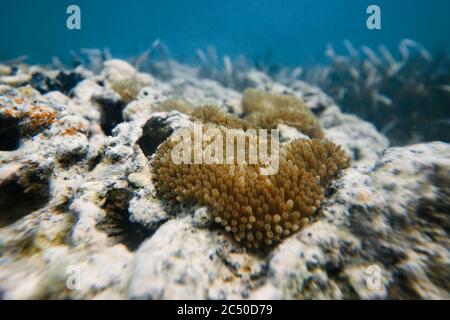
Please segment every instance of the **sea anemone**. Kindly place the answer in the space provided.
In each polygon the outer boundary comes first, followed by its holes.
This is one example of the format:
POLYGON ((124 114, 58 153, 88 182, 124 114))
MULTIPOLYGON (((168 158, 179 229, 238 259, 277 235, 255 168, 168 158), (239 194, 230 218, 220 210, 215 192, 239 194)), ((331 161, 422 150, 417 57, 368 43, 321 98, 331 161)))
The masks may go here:
POLYGON ((191 114, 194 108, 192 105, 184 101, 185 100, 169 98, 161 103, 158 108, 159 110, 168 112, 173 111, 178 111, 187 114, 191 114))
POLYGON ((224 126, 225 128, 242 129, 256 128, 255 125, 249 122, 232 115, 223 112, 216 106, 206 105, 208 106, 201 106, 196 108, 192 114, 192 119, 201 121, 205 123, 211 123, 224 126))
MULTIPOLYGON (((340 171, 350 166, 350 159, 341 148, 326 140, 312 139, 295 140, 280 148, 278 173, 271 175, 261 175, 262 166, 260 162, 253 164, 198 164, 175 164, 172 158, 173 150, 179 142, 173 137, 168 139, 160 145, 152 161, 153 177, 158 194, 172 204, 188 204, 192 203, 207 207, 215 221, 247 248, 260 249, 272 246, 299 230, 318 209, 324 197, 325 190, 340 171)), ((176 132, 175 137, 195 136, 193 126, 176 132)), ((203 130, 215 129, 224 134, 227 128, 207 123, 203 130)), ((209 148, 208 142, 203 140, 201 144, 203 153, 209 148)), ((194 146, 191 145, 189 156, 194 157, 194 146)), ((249 144, 245 143, 245 152, 248 157, 249 144)), ((241 135, 247 134, 242 130, 236 130, 241 135)))
POLYGON ((247 120, 254 123, 259 127, 268 129, 275 128, 279 124, 285 124, 297 128, 298 130, 312 138, 323 138, 324 134, 317 119, 307 106, 294 96, 273 94, 260 91, 256 89, 246 89, 242 101, 243 110, 247 120))

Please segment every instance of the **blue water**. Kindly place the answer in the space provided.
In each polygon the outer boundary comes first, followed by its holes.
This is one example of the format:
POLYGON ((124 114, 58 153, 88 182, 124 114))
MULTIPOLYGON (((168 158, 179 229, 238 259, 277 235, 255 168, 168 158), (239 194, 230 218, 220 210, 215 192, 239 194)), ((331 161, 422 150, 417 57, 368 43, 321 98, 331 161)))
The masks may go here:
POLYGON ((31 62, 47 63, 55 55, 67 60, 71 49, 109 47, 114 56, 124 57, 142 52, 157 38, 163 40, 169 47, 174 58, 184 61, 192 60, 195 48, 204 48, 208 45, 214 45, 220 54, 229 54, 235 56, 241 53, 251 58, 263 55, 270 50, 274 61, 282 64, 295 65, 321 58, 327 42, 339 47, 344 39, 349 39, 357 46, 364 44, 374 47, 384 43, 394 50, 402 38, 412 38, 433 51, 450 47, 449 35, 450 27, 450 1, 446 0, 263 0, 176 0, 154 1, 132 0, 2 0, 0 10, 0 60, 10 59, 22 55, 28 55, 31 62), (380 5, 382 12, 382 30, 371 31, 366 28, 366 7, 371 4, 380 5), (66 7, 72 3, 81 7, 81 30, 69 31, 66 27, 66 7))

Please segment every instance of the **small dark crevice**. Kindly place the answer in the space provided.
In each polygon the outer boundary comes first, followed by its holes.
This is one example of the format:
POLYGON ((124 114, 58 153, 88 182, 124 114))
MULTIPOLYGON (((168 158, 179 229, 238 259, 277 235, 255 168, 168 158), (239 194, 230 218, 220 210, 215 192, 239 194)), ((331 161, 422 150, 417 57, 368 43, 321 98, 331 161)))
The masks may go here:
POLYGON ((332 185, 325 189, 325 197, 328 198, 329 198, 335 194, 338 190, 339 189, 337 185, 336 184, 332 184, 332 185))
POLYGON ((353 286, 347 276, 342 275, 337 278, 335 278, 335 280, 338 284, 339 287, 342 292, 342 296, 344 300, 360 300, 361 298, 354 287, 353 286))
POLYGON ((414 300, 421 299, 421 296, 416 290, 414 283, 416 281, 413 276, 402 270, 395 270, 392 274, 393 279, 387 289, 389 299, 408 300, 414 300))
POLYGON ((114 243, 121 243, 127 247, 129 251, 134 251, 138 249, 141 243, 153 233, 153 231, 147 229, 139 223, 130 222, 128 209, 131 193, 128 189, 123 188, 121 189, 113 189, 107 193, 105 202, 103 208, 106 212, 105 220, 97 224, 97 228, 105 232, 114 243))
POLYGON ((319 103, 317 106, 317 107, 311 109, 311 111, 315 114, 313 115, 320 116, 327 108, 327 106, 322 103, 319 103))
POLYGON ((17 181, 10 181, 0 186, 0 228, 10 225, 31 213, 45 206, 49 200, 49 192, 48 187, 27 192, 17 181))
POLYGON ((173 129, 168 126, 163 118, 150 118, 144 126, 143 129, 143 135, 138 139, 137 143, 140 147, 146 156, 151 156, 155 152, 159 145, 167 139, 173 133, 173 129))
POLYGON ((448 265, 443 264, 439 261, 432 258, 427 264, 427 268, 425 271, 428 277, 431 281, 434 284, 438 287, 441 288, 447 292, 450 292, 450 274, 448 271, 448 265))
POLYGON ((51 91, 59 91, 67 95, 71 95, 72 91, 75 86, 85 78, 82 75, 76 72, 70 71, 61 71, 55 76, 57 77, 52 78, 42 73, 38 72, 33 73, 31 78, 30 85, 41 93, 43 94, 47 93, 51 91))
POLYGON ((112 131, 119 123, 123 122, 122 112, 126 104, 122 101, 111 98, 103 97, 95 97, 95 101, 100 105, 101 109, 101 115, 100 124, 103 131, 106 135, 111 135, 112 131))
POLYGON ((351 151, 353 155, 353 159, 354 161, 358 161, 361 160, 361 150, 359 148, 355 147, 350 149, 352 150, 351 151))
POLYGON ((94 157, 89 159, 88 162, 88 170, 91 171, 95 169, 97 165, 101 162, 103 158, 103 154, 101 153, 100 153, 94 157))
POLYGON ((13 118, 0 118, 0 151, 13 151, 19 148, 21 136, 20 129, 18 125, 18 120, 13 118))

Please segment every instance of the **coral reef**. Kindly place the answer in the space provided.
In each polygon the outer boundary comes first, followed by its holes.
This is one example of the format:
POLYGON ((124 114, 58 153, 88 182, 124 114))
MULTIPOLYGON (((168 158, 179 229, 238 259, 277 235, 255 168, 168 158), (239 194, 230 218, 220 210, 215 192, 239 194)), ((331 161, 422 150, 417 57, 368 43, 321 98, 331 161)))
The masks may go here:
POLYGON ((65 94, 70 94, 71 90, 81 81, 85 78, 83 75, 77 72, 65 71, 61 71, 56 74, 56 76, 43 72, 36 71, 35 73, 32 73, 31 78, 30 85, 41 93, 45 93, 53 91, 57 91, 61 92, 65 94))
POLYGON ((16 128, 17 132, 17 139, 24 135, 33 135, 49 128, 57 121, 57 112, 55 108, 49 108, 45 103, 45 101, 40 101, 35 99, 37 92, 30 87, 25 87, 20 90, 26 95, 22 95, 18 92, 11 91, 6 87, 0 88, 3 93, 2 100, 0 100, 0 115, 1 121, 5 124, 1 127, 5 132, 5 144, 10 140, 14 140, 14 137, 7 133, 8 129, 16 128))
POLYGON ((320 65, 307 68, 301 78, 320 87, 328 94, 341 106, 343 111, 355 114, 375 124, 377 128, 388 136, 393 145, 402 145, 424 141, 442 140, 446 142, 450 141, 448 122, 448 113, 446 109, 450 102, 450 95, 448 86, 450 79, 450 57, 448 53, 442 52, 433 56, 417 43, 411 40, 405 39, 399 45, 400 58, 396 58, 396 54, 391 52, 384 46, 380 46, 378 51, 364 46, 359 50, 355 49, 349 41, 345 42, 347 53, 341 54, 337 52, 330 46, 326 53, 331 65, 320 65))
POLYGON ((449 104, 450 58, 448 51, 442 51, 432 54, 418 43, 410 39, 403 39, 398 46, 398 52, 392 51, 384 45, 380 45, 376 50, 368 47, 355 48, 349 40, 344 41, 345 52, 338 52, 332 45, 328 46, 325 53, 326 63, 314 63, 305 67, 288 67, 275 64, 271 59, 270 53, 251 62, 241 55, 232 60, 229 56, 219 57, 215 47, 210 47, 205 50, 200 49, 196 52, 199 76, 216 80, 225 86, 241 91, 249 87, 253 87, 266 90, 275 83, 281 83, 293 89, 304 81, 319 87, 335 100, 344 112, 353 113, 372 123, 382 132, 387 135, 393 145, 404 145, 426 141, 440 140, 450 142, 448 114, 447 108, 449 104))
POLYGON ((289 239, 278 247, 270 260, 267 273, 271 275, 270 280, 255 292, 254 298, 270 296, 274 298, 319 299, 327 298, 340 299, 448 299, 448 273, 450 262, 448 230, 449 194, 448 185, 449 155, 450 149, 448 144, 435 142, 404 147, 387 149, 375 164, 365 170, 349 169, 339 181, 335 193, 322 205, 321 220, 303 229, 295 239, 289 239), (380 284, 372 287, 367 285, 368 277, 374 270, 380 274, 380 284))
MULTIPOLYGON (((171 59, 161 42, 155 42, 147 56, 137 57, 130 63, 112 58, 108 50, 84 50, 75 68, 62 66, 52 69, 24 64, 22 60, 0 67, 0 254, 0 294, 2 299, 328 299, 397 299, 408 298, 449 299, 449 269, 448 234, 450 146, 445 143, 428 143, 399 148, 389 148, 389 141, 374 126, 355 115, 343 113, 338 105, 318 88, 300 79, 297 73, 276 80, 269 68, 246 69, 228 59, 228 80, 206 79, 199 75, 199 68, 181 64, 171 59), (323 178, 316 186, 324 196, 310 223, 283 240, 266 255, 257 255, 235 241, 214 222, 207 207, 189 206, 166 206, 154 182, 155 175, 151 157, 156 157, 160 144, 193 124, 195 120, 189 107, 185 112, 173 111, 184 103, 161 106, 168 98, 182 101, 191 106, 214 105, 218 108, 197 109, 209 126, 245 117, 242 105, 243 92, 248 86, 266 93, 297 97, 315 115, 327 142, 308 139, 298 128, 278 122, 284 157, 294 153, 301 156, 287 160, 287 166, 300 162, 305 164, 305 176, 319 175, 323 178), (323 161, 321 151, 338 144, 352 159, 352 166, 335 177, 335 160, 323 161), (143 85, 139 92, 123 97, 111 88, 113 84, 131 78, 138 79, 143 85), (367 287, 368 270, 380 270, 382 284, 375 289, 367 287), (77 81, 64 82, 60 72, 77 81), (319 163, 326 163, 317 171, 311 171, 319 163), (318 151, 310 158, 312 146, 318 151), (162 56, 160 61, 153 59, 155 54, 162 56), (76 274, 82 279, 77 287, 76 274), (261 71, 270 70, 270 76, 261 71)), ((293 180, 290 173, 279 185, 293 180)), ((291 206, 285 190, 284 206, 291 206)))
POLYGON ((150 84, 153 80, 151 76, 147 74, 140 74, 130 65, 124 61, 120 60, 109 60, 104 63, 105 67, 103 71, 106 82, 109 87, 120 96, 121 100, 127 103, 135 99, 138 95, 142 88, 150 84))

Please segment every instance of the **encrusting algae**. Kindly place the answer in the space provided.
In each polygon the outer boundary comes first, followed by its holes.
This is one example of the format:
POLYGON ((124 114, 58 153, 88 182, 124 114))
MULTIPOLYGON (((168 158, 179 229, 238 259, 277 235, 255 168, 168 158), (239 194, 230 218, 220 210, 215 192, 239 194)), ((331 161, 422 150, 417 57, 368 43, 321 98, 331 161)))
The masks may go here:
MULTIPOLYGON (((58 115, 55 109, 48 107, 48 106, 37 101, 32 96, 35 91, 28 87, 22 87, 20 91, 22 95, 14 98, 10 97, 13 103, 12 107, 4 105, 0 103, 0 119, 9 119, 17 122, 17 126, 21 128, 23 134, 28 135, 33 135, 51 127, 55 123, 59 123, 58 115), (32 95, 29 97, 26 95, 28 94, 32 95)), ((6 96, 8 94, 2 93, 6 96)))

